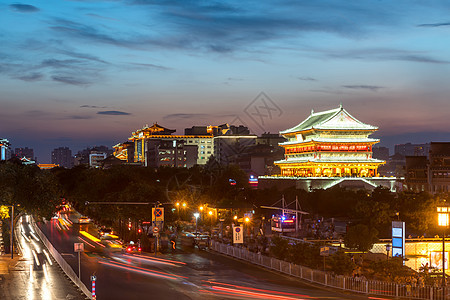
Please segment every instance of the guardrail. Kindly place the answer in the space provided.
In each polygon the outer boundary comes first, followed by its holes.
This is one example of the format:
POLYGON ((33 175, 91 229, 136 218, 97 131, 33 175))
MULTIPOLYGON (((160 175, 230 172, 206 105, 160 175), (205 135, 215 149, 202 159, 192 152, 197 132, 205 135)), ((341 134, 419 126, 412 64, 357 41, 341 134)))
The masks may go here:
POLYGON ((63 258, 43 233, 33 220, 32 222, 36 232, 53 257, 65 273, 73 282, 89 299, 92 299, 92 294, 82 281, 78 277, 74 271, 70 266, 63 258))
POLYGON ((257 253, 252 252, 246 249, 223 244, 216 241, 211 241, 211 250, 273 270, 280 272, 284 274, 299 278, 318 284, 347 291, 374 295, 396 297, 402 297, 410 299, 444 300, 442 287, 401 284, 390 282, 366 280, 345 276, 332 274, 291 263, 257 253))

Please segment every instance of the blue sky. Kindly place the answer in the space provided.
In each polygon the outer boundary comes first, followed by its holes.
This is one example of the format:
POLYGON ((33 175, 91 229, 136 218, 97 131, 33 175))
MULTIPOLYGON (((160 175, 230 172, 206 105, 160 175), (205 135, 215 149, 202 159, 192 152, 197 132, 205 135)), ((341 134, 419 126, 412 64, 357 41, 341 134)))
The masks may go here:
POLYGON ((112 145, 126 140, 134 130, 155 122, 183 133, 185 127, 238 121, 248 125, 256 134, 265 131, 276 132, 292 127, 306 118, 312 109, 317 111, 335 108, 341 102, 348 111, 362 121, 380 127, 376 134, 386 146, 406 142, 450 141, 450 86, 448 82, 450 62, 450 3, 446 1, 178 1, 117 0, 106 1, 0 1, 0 137, 8 138, 14 147, 33 147, 40 162, 48 162, 52 148, 66 145, 75 150, 99 144, 112 145), (257 109, 263 91, 277 110, 265 120, 252 118, 251 109, 257 109))

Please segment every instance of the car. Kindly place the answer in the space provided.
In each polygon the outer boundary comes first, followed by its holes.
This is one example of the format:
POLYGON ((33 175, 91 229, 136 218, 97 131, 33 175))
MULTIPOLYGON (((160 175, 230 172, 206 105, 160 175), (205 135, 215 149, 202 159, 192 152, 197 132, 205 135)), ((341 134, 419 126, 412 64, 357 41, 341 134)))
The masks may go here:
POLYGON ((114 232, 112 228, 102 228, 98 230, 100 238, 109 237, 107 236, 114 235, 114 232))
POLYGON ((80 216, 78 223, 82 224, 86 224, 90 223, 91 220, 87 217, 83 216, 81 218, 80 216))
POLYGON ((125 252, 128 253, 140 253, 142 252, 142 248, 140 246, 133 243, 129 243, 124 249, 125 252))

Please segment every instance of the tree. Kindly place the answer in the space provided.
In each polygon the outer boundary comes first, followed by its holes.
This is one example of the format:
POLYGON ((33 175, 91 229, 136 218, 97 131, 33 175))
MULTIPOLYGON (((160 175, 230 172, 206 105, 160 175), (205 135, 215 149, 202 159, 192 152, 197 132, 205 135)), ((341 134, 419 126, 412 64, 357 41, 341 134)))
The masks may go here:
POLYGON ((282 260, 284 260, 289 257, 290 249, 289 241, 286 239, 282 238, 278 236, 273 236, 271 240, 272 243, 270 247, 270 253, 276 258, 282 260))
POLYGON ((328 264, 331 268, 333 272, 339 275, 350 275, 356 266, 354 262, 352 260, 350 256, 340 249, 339 251, 334 254, 327 259, 328 264))
POLYGON ((349 248, 354 249, 365 252, 369 251, 378 240, 378 231, 374 228, 370 228, 363 224, 359 224, 354 226, 349 227, 348 231, 344 239, 345 246, 349 248))

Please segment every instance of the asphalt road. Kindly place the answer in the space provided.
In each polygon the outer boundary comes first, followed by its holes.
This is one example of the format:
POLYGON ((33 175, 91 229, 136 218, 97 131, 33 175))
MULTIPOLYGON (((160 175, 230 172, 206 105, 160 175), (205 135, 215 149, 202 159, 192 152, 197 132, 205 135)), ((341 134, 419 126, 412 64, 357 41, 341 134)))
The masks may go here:
POLYGON ((51 257, 37 236, 33 231, 29 225, 27 217, 23 216, 19 220, 16 225, 21 256, 16 254, 13 260, 10 255, 1 257, 2 262, 7 268, 2 272, 0 272, 0 299, 5 300, 13 300, 17 299, 30 300, 57 300, 62 299, 81 300, 86 299, 86 296, 74 286, 72 282, 67 278, 57 264, 51 257))
POLYGON ((77 225, 63 226, 57 219, 45 224, 38 224, 42 230, 76 272, 78 271, 78 261, 73 249, 73 243, 83 241, 86 250, 81 256, 81 274, 83 282, 90 288, 90 276, 95 274, 97 279, 96 284, 96 291, 97 299, 174 299, 178 300, 187 299, 278 299, 282 300, 299 299, 367 299, 367 296, 359 295, 345 294, 330 290, 324 290, 297 280, 239 261, 211 252, 195 249, 177 249, 175 253, 155 256, 151 254, 124 254, 120 252, 110 252, 104 247, 79 234, 80 228, 89 231, 86 225, 77 225))

